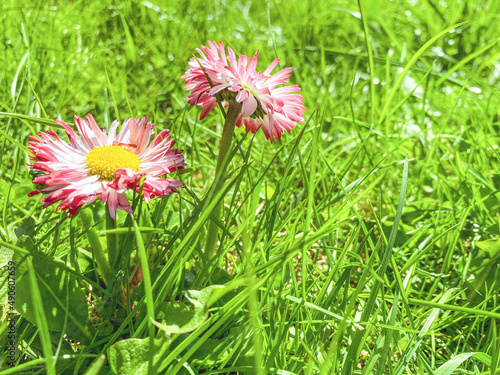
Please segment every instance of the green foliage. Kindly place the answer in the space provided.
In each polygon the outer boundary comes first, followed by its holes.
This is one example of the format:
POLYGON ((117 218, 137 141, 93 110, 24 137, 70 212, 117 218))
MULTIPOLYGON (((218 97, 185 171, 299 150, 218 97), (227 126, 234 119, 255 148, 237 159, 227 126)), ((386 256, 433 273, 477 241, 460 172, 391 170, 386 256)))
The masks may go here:
MULTIPOLYGON (((148 362, 150 346, 150 338, 144 339, 129 339, 123 340, 111 346, 108 350, 108 359, 113 374, 122 375, 131 375, 135 374, 140 375, 148 375, 148 362)), ((170 339, 155 339, 152 350, 154 351, 153 362, 154 373, 160 372, 161 361, 169 351, 170 339)))
POLYGON ((182 292, 191 303, 191 307, 185 304, 177 301, 164 303, 159 309, 165 323, 163 324, 153 320, 153 324, 161 330, 167 333, 174 334, 183 334, 193 331, 197 328, 207 319, 209 314, 208 309, 212 305, 225 295, 246 280, 243 279, 226 286, 220 285, 211 285, 199 291, 195 290, 187 290, 182 292))
POLYGON ((48 328, 52 331, 63 332, 67 334, 70 339, 89 342, 93 336, 89 315, 89 309, 84 291, 80 286, 75 276, 66 269, 64 263, 42 256, 27 257, 15 256, 14 260, 17 266, 16 295, 16 310, 31 323, 36 324, 34 300, 32 295, 33 291, 30 286, 29 273, 30 268, 34 271, 46 317, 48 328))
MULTIPOLYGON (((497 21, 500 14, 500 1, 432 1, 328 0, 258 1, 94 1, 88 2, 4 0, 0 4, 0 266, 13 257, 16 263, 17 366, 10 370, 0 363, 0 374, 28 372, 68 374, 141 374, 153 370, 157 373, 366 374, 499 374, 500 345, 498 338, 500 261, 499 179, 499 47, 497 21), (71 122, 73 114, 93 113, 99 125, 107 129, 113 120, 149 115, 159 130, 169 128, 189 166, 177 176, 186 186, 180 193, 136 207, 136 223, 120 212, 116 230, 106 231, 102 205, 98 202, 90 208, 95 225, 86 227, 51 208, 41 209, 40 196, 26 197, 33 187, 26 165, 28 136, 50 129, 65 137, 53 118, 71 122), (209 40, 222 40, 237 52, 249 55, 260 49, 258 69, 263 70, 274 58, 280 58, 280 68, 295 67, 290 81, 301 86, 310 121, 283 135, 281 142, 268 143, 260 131, 252 135, 237 127, 225 185, 209 200, 205 199, 214 178, 222 116, 216 110, 200 122, 200 109, 188 106, 181 76, 197 47, 209 40), (101 280, 88 234, 104 245, 107 232, 117 236, 116 262, 107 287, 101 280), (212 219, 221 228, 213 255, 204 253, 207 222, 212 219), (129 284, 139 264, 151 272, 139 284, 129 284), (223 202, 221 221, 212 213, 223 202)), ((7 345, 7 321, 1 315, 0 346, 7 345)), ((5 272, 0 273, 0 291, 5 291, 5 272)))
POLYGON ((435 375, 449 375, 453 373, 461 364, 467 360, 472 357, 476 357, 480 361, 490 366, 491 364, 491 358, 487 355, 483 353, 462 353, 451 359, 441 366, 436 370, 435 375))

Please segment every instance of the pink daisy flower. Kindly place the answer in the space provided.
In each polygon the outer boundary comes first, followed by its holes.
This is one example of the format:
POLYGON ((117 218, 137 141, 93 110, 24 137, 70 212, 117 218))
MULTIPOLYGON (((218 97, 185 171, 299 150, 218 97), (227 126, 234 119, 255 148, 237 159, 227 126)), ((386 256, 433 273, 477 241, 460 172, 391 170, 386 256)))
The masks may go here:
POLYGON ((220 94, 227 107, 227 99, 233 98, 243 106, 236 126, 245 125, 246 130, 254 132, 261 128, 271 143, 275 137, 280 140, 283 130, 289 131, 295 127, 295 122, 302 122, 304 117, 303 97, 297 93, 301 91, 299 85, 280 86, 287 85, 293 68, 286 68, 273 75, 271 73, 278 63, 279 59, 274 60, 264 72, 257 72, 258 50, 254 56, 249 58, 244 54, 237 58, 233 50, 229 46, 227 55, 222 41, 218 44, 208 41, 209 47, 202 46, 196 50, 201 58, 192 58, 189 63, 189 68, 183 76, 186 85, 185 90, 192 90, 187 102, 192 105, 198 105, 204 107, 199 118, 203 119, 217 104, 216 94, 220 94))
POLYGON ((30 136, 29 149, 33 152, 31 168, 43 172, 32 181, 45 187, 32 192, 29 196, 46 193, 42 200, 44 208, 61 201, 56 210, 68 210, 68 216, 76 214, 78 208, 87 203, 93 203, 98 197, 103 203, 107 203, 111 217, 115 219, 117 209, 133 214, 130 204, 125 193, 128 189, 135 189, 137 193, 141 193, 148 204, 151 198, 170 194, 183 186, 181 181, 159 177, 183 168, 186 164, 181 150, 171 149, 175 142, 169 137, 169 130, 163 130, 151 141, 154 131, 155 124, 148 122, 148 117, 126 120, 117 135, 118 121, 113 121, 108 134, 98 126, 93 117, 89 114, 85 120, 75 115, 76 125, 80 136, 65 122, 56 120, 65 130, 70 142, 69 144, 52 131, 38 133, 38 137, 30 136))

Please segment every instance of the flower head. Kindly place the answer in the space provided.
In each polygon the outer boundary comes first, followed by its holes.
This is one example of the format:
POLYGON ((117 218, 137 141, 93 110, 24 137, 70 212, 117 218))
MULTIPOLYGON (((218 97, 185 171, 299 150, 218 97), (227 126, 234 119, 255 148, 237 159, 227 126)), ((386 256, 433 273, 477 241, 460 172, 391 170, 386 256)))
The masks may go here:
POLYGON ((238 102, 242 103, 242 110, 237 125, 244 124, 246 129, 255 132, 261 127, 267 138, 272 142, 276 136, 279 141, 283 130, 289 131, 295 127, 295 122, 302 122, 304 115, 303 97, 297 93, 301 91, 298 85, 282 86, 287 84, 293 68, 286 68, 274 74, 270 74, 278 63, 279 59, 274 60, 264 72, 257 72, 258 50, 254 56, 249 58, 244 54, 237 57, 233 50, 229 46, 227 55, 222 41, 218 44, 208 41, 209 47, 203 46, 197 51, 201 57, 190 59, 189 68, 183 76, 186 85, 185 90, 192 90, 187 102, 192 105, 198 105, 204 107, 199 118, 203 119, 217 104, 216 95, 220 94, 223 101, 233 98, 238 102))
POLYGON ((69 144, 52 131, 38 133, 38 137, 30 136, 29 149, 33 152, 31 168, 42 172, 33 180, 34 184, 39 184, 44 187, 29 194, 31 196, 41 193, 47 193, 42 199, 44 208, 61 201, 56 210, 68 210, 68 216, 76 214, 78 208, 87 203, 93 203, 98 197, 103 203, 107 203, 111 217, 115 220, 117 208, 132 214, 131 206, 125 194, 126 190, 133 189, 138 193, 142 193, 147 204, 154 197, 168 195, 184 185, 181 181, 159 177, 183 168, 186 164, 181 150, 171 149, 175 142, 169 137, 169 130, 163 130, 151 141, 154 131, 155 124, 148 122, 148 117, 126 120, 117 135, 118 121, 113 121, 108 134, 98 126, 93 117, 89 114, 85 120, 75 115, 75 120, 79 135, 65 122, 56 120, 64 129, 69 139, 69 144))

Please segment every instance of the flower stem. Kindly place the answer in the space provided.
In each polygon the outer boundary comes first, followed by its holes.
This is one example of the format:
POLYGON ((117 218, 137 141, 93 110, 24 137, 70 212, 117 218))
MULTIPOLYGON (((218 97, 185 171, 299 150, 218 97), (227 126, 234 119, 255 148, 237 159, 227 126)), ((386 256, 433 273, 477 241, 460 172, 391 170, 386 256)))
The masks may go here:
POLYGON ((79 214, 80 219, 82 222, 84 227, 87 228, 86 233, 90 245, 96 261, 97 265, 106 285, 107 285, 109 278, 110 272, 110 268, 109 263, 98 235, 97 230, 93 226, 94 224, 92 216, 91 211, 87 209, 80 209, 79 214))
MULTIPOLYGON (((225 121, 217 162, 215 180, 211 188, 208 197, 208 201, 223 186, 225 178, 225 170, 229 160, 229 153, 230 151, 236 123, 241 111, 242 104, 231 98, 229 105, 225 121)), ((205 246, 205 253, 208 259, 211 259, 215 247, 219 227, 214 220, 210 220, 208 226, 208 231, 205 246)), ((212 219, 219 219, 221 214, 223 203, 221 202, 214 210, 212 214, 212 219)))
MULTIPOLYGON (((116 265, 115 263, 117 259, 117 233, 106 233, 107 248, 108 254, 109 263, 113 269, 116 265)), ((106 222, 106 229, 109 230, 116 229, 116 222, 110 215, 108 207, 107 206, 105 210, 106 222)))

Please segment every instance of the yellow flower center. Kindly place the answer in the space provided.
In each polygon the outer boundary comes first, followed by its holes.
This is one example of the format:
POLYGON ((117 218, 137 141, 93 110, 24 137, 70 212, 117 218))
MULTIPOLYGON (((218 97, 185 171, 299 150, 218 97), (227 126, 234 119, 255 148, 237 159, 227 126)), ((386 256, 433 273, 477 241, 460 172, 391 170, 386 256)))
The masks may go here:
POLYGON ((129 150, 119 146, 110 146, 94 147, 86 156, 86 162, 87 166, 90 170, 89 175, 99 175, 102 180, 114 181, 115 177, 115 170, 123 168, 128 168, 135 171, 139 168, 140 162, 137 154, 129 150))

